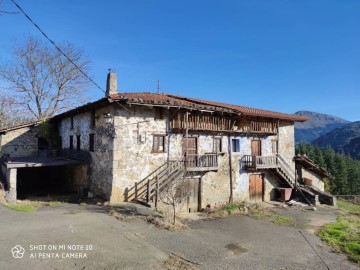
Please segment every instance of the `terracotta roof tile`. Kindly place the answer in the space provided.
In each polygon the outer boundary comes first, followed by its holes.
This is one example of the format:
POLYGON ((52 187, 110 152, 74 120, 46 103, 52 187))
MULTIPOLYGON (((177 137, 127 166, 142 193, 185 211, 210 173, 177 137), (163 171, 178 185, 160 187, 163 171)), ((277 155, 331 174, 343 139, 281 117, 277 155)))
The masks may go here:
POLYGON ((303 122, 308 120, 308 118, 292 114, 289 114, 254 108, 211 101, 179 96, 167 94, 160 94, 141 92, 136 93, 119 93, 110 97, 115 100, 128 102, 133 103, 149 104, 160 105, 172 105, 187 108, 210 109, 218 111, 227 111, 235 113, 240 113, 244 115, 258 117, 276 118, 277 119, 290 121, 303 122))

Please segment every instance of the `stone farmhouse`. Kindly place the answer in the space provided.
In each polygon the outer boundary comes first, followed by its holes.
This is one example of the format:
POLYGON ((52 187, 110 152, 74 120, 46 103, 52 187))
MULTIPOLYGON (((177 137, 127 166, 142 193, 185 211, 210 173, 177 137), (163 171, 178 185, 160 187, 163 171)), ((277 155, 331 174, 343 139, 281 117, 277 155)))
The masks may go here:
MULTIPOLYGON (((57 171, 73 190, 91 195, 99 195, 113 202, 136 201, 157 206, 161 194, 171 182, 181 178, 187 178, 191 184, 191 192, 186 201, 187 211, 197 211, 208 206, 214 206, 232 201, 245 201, 254 202, 274 200, 280 198, 287 201, 297 180, 295 164, 294 122, 305 122, 307 118, 300 116, 168 94, 144 93, 118 93, 116 73, 108 73, 106 95, 101 99, 55 116, 52 120, 56 125, 61 139, 59 156, 38 162, 33 158, 32 162, 16 155, 14 149, 1 142, 2 152, 6 158, 1 163, 3 173, 8 181, 9 189, 16 184, 16 174, 14 170, 23 168, 13 164, 21 164, 27 168, 38 167, 64 168, 57 171)), ((35 147, 40 140, 36 137, 31 148, 35 147)), ((35 129, 36 125, 28 128, 27 133, 35 129)), ((3 135, 13 131, 0 130, 3 135)), ((28 158, 35 155, 32 151, 28 158)))

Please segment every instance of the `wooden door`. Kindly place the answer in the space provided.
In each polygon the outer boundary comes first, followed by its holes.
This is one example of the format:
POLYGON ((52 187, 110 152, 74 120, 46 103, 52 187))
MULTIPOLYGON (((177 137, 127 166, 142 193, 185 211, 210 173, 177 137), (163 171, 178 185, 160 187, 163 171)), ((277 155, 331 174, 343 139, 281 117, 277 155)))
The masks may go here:
POLYGON ((200 193, 199 183, 198 179, 189 179, 188 186, 189 184, 189 194, 187 200, 187 211, 190 212, 198 212, 199 210, 199 191, 200 193))
POLYGON ((184 159, 185 157, 188 162, 188 165, 191 167, 196 167, 197 159, 198 148, 197 145, 198 145, 197 141, 197 137, 187 137, 189 138, 183 137, 182 151, 183 153, 184 159))
POLYGON ((251 148, 252 156, 261 156, 261 140, 252 140, 251 143, 251 148))
POLYGON ((260 174, 252 174, 251 176, 250 174, 249 185, 249 194, 250 202, 254 203, 263 201, 263 176, 260 174))

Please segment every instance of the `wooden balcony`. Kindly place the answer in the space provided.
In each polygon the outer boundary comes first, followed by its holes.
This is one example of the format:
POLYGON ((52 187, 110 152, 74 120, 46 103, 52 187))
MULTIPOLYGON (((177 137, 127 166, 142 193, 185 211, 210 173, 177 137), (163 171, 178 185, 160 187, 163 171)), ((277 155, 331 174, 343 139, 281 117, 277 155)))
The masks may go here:
POLYGON ((222 116, 189 114, 187 120, 186 113, 178 113, 170 122, 170 126, 171 130, 176 131, 183 131, 187 129, 190 131, 198 131, 221 132, 231 133, 250 134, 261 134, 270 135, 277 134, 278 130, 278 126, 277 122, 267 121, 261 121, 237 118, 224 117, 222 116))
POLYGON ((258 121, 250 121, 248 122, 243 122, 241 123, 237 132, 243 133, 248 134, 246 133, 253 134, 277 134, 278 130, 278 125, 276 122, 258 121))
POLYGON ((217 116, 207 115, 189 115, 187 120, 185 114, 178 113, 176 117, 170 121, 170 128, 173 130, 184 130, 188 128, 188 130, 197 131, 208 131, 227 132, 235 130, 234 126, 237 120, 229 118, 217 116))
POLYGON ((186 171, 198 172, 203 171, 214 171, 218 170, 218 154, 214 153, 215 154, 195 155, 196 154, 192 155, 191 154, 187 155, 185 161, 185 165, 186 171))
POLYGON ((265 169, 277 168, 279 167, 278 158, 277 156, 258 156, 244 155, 242 159, 243 168, 252 170, 265 169))

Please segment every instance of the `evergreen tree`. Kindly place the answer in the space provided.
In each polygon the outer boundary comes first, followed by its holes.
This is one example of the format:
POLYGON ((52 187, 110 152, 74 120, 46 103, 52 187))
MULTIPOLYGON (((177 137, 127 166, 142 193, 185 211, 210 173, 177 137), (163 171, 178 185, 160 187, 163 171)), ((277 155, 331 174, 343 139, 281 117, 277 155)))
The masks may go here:
POLYGON ((335 194, 341 195, 345 195, 349 194, 348 177, 348 170, 346 161, 345 156, 338 154, 336 154, 335 158, 336 168, 336 172, 334 181, 333 181, 335 185, 332 185, 332 193, 335 194))

